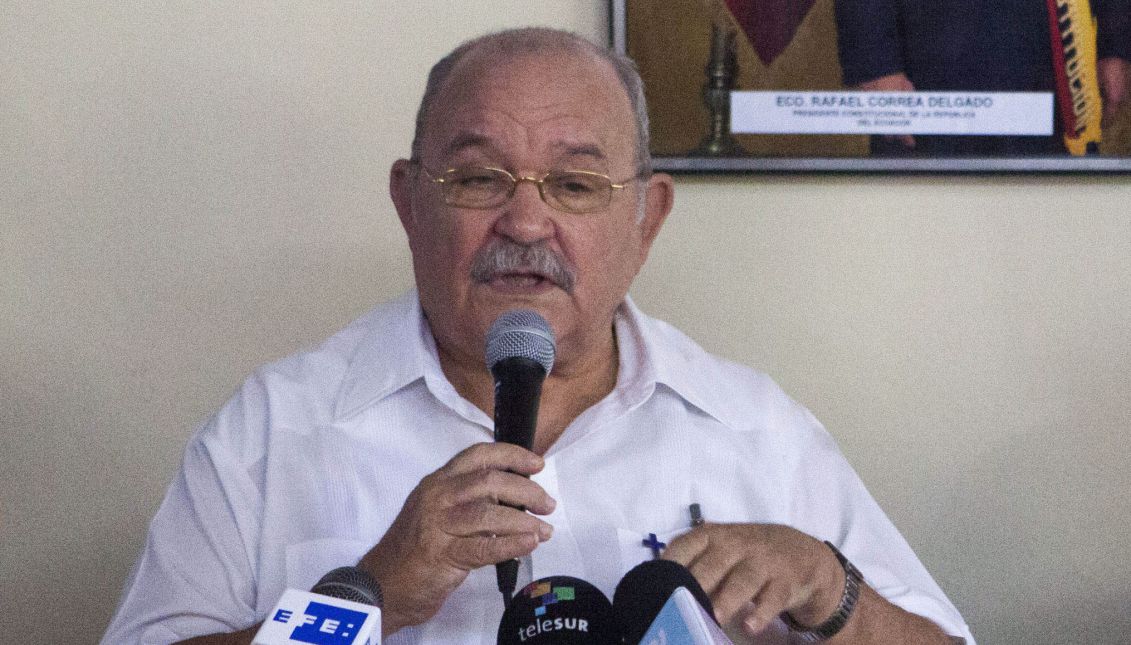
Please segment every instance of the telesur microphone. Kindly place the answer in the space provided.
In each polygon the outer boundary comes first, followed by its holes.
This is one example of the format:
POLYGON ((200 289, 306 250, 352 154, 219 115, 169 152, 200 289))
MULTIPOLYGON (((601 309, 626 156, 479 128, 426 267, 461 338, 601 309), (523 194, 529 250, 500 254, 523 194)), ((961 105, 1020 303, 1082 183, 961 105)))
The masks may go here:
POLYGON ((318 581, 310 592, 293 589, 287 589, 254 637, 253 645, 313 644, 318 645, 381 645, 381 618, 382 594, 378 583, 364 571, 355 567, 340 567, 329 572, 318 581))
MULTIPOLYGON (((495 424, 494 436, 496 441, 518 445, 530 450, 533 444, 542 384, 552 368, 555 356, 555 340, 550 326, 542 316, 531 310, 516 309, 504 313, 492 324, 486 339, 486 363, 494 378, 495 390, 494 418, 495 424)), ((509 560, 496 564, 498 586, 506 602, 510 599, 516 585, 518 560, 509 560)))
POLYGON ((612 605, 602 592, 588 582, 568 576, 552 576, 534 581, 519 592, 508 604, 500 623, 497 639, 499 645, 521 644, 526 645, 570 645, 574 644, 597 645, 613 645, 619 643, 612 614, 612 605))
POLYGON ((711 601, 694 577, 685 567, 675 562, 657 559, 645 562, 630 570, 618 584, 614 593, 614 614, 623 643, 633 645, 733 645, 715 620, 711 601))

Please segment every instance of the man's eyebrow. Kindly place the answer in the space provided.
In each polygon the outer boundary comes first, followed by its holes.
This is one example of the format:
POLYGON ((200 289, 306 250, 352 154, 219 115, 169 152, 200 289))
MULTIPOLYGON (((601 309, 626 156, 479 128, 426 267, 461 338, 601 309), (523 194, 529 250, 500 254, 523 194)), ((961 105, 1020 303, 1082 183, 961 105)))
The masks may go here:
POLYGON ((599 160, 605 160, 606 156, 599 146, 591 144, 567 144, 558 146, 562 151, 559 156, 564 157, 587 156, 599 160))
POLYGON ((458 135, 446 146, 445 151, 448 155, 453 155, 465 149, 472 148, 486 148, 494 150, 495 146, 490 138, 478 133, 470 132, 463 132, 458 135))

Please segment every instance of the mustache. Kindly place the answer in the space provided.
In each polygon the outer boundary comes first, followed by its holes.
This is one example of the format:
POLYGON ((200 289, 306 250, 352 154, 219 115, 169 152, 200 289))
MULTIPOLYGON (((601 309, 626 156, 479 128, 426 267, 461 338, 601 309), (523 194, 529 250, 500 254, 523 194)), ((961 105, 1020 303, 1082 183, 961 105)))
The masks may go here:
POLYGON ((501 275, 517 273, 529 273, 538 275, 548 280, 566 292, 571 293, 576 282, 575 273, 560 255, 543 244, 524 245, 511 240, 497 239, 477 253, 471 268, 471 278, 478 283, 486 283, 501 275))

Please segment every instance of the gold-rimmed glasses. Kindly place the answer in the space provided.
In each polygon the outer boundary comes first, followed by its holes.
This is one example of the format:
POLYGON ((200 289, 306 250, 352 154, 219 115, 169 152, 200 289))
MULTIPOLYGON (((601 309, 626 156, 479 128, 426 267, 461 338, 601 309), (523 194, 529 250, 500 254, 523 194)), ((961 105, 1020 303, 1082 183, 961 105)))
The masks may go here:
POLYGON ((510 200, 520 182, 531 182, 537 186, 541 199, 556 210, 580 214, 597 212, 609 208, 614 190, 621 190, 638 177, 633 177, 617 183, 608 176, 597 172, 580 170, 553 170, 541 176, 515 175, 501 168, 482 166, 467 166, 448 169, 438 174, 432 173, 421 164, 421 168, 430 181, 439 186, 445 203, 452 206, 475 209, 488 209, 498 207, 510 200))

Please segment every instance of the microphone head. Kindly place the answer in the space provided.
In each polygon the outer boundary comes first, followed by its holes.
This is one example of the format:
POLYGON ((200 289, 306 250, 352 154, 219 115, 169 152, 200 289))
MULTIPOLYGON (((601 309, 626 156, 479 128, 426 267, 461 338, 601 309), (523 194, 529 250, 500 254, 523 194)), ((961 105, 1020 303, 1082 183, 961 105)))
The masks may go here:
POLYGON ((610 645, 619 643, 612 614, 612 605, 602 592, 588 582, 568 576, 552 576, 537 580, 526 586, 508 603, 499 626, 497 641, 499 645, 523 644, 528 645, 570 645, 575 644, 610 645))
POLYGON ((314 586, 311 592, 326 596, 375 606, 379 608, 383 608, 383 597, 379 583, 365 571, 357 567, 343 566, 326 573, 314 586))
POLYGON ((690 571, 678 563, 669 560, 656 559, 643 562, 626 573, 615 589, 613 603, 615 620, 625 643, 639 643, 668 599, 680 587, 686 588, 713 618, 714 612, 710 599, 690 571))
POLYGON ((496 319, 488 332, 486 342, 486 362, 489 369, 493 369, 496 364, 503 360, 518 357, 536 361, 549 374, 553 365, 555 356, 555 338, 547 321, 535 311, 524 309, 516 309, 504 313, 496 319))

